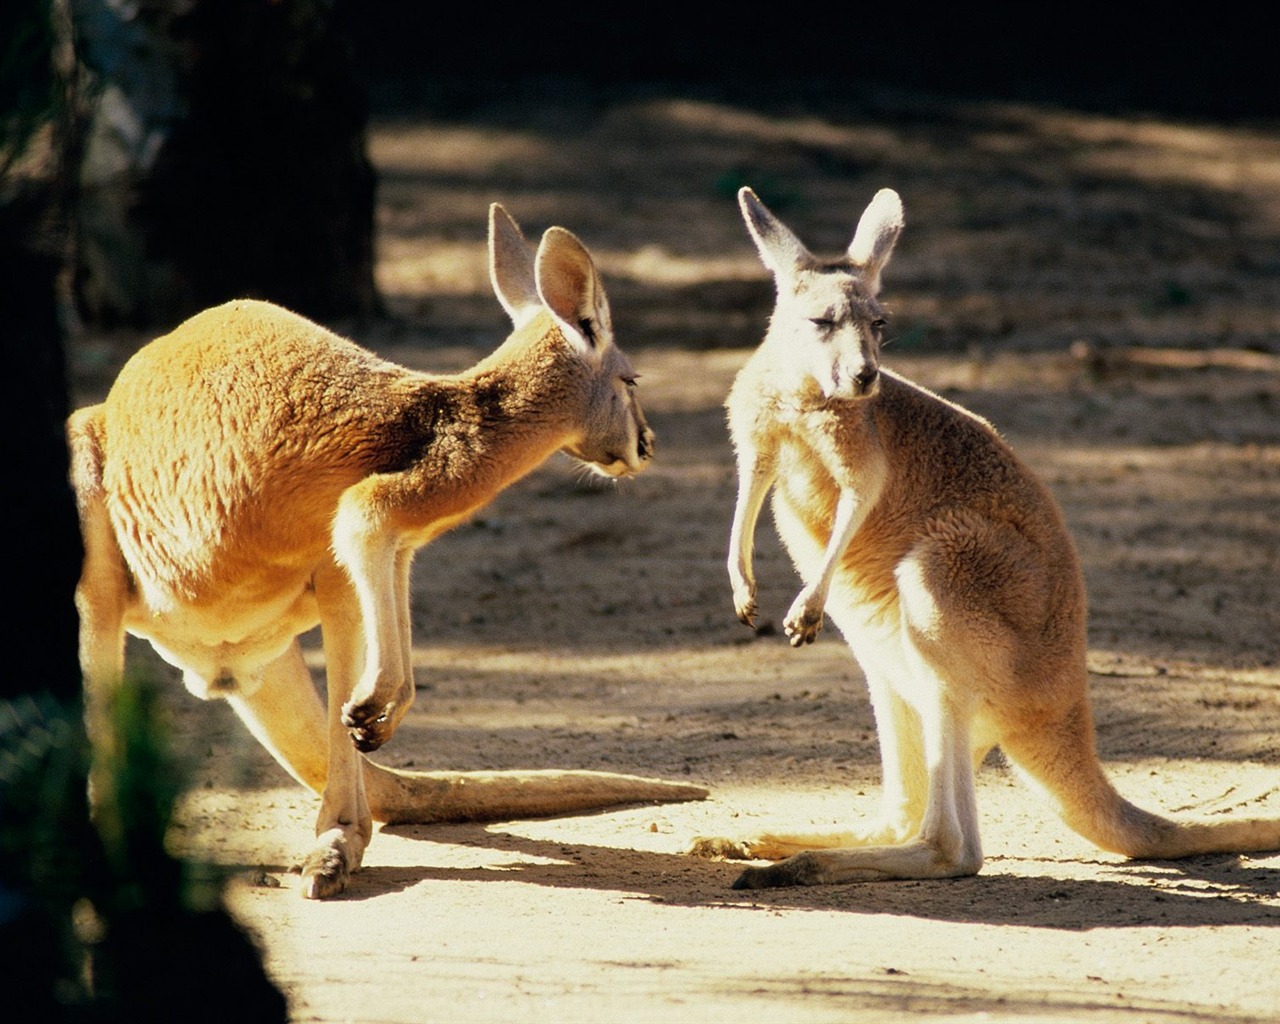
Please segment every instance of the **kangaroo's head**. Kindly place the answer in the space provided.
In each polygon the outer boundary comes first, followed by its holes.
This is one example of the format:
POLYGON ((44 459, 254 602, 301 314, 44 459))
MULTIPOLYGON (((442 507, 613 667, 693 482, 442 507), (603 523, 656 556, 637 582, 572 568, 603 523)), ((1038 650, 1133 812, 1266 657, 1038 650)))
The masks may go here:
POLYGON ((549 396, 549 400, 566 402, 574 410, 572 435, 562 450, 604 477, 624 477, 641 471, 652 458, 656 440, 646 421, 636 393, 637 375, 626 356, 614 343, 609 304, 602 281, 588 250, 574 234, 560 226, 546 229, 535 252, 525 240, 520 228, 500 204, 490 208, 490 274, 495 293, 518 329, 547 312, 565 341, 556 358, 572 361, 571 372, 560 377, 569 393, 549 396))
POLYGON ((879 387, 879 353, 886 313, 877 300, 881 272, 888 260, 903 226, 902 204, 896 191, 880 189, 864 212, 844 256, 829 261, 813 256, 796 235, 769 211, 751 189, 744 187, 739 192, 739 206, 762 261, 774 277, 778 297, 764 344, 776 348, 778 373, 794 377, 780 382, 789 387, 817 386, 824 399, 856 400, 875 396, 879 387))

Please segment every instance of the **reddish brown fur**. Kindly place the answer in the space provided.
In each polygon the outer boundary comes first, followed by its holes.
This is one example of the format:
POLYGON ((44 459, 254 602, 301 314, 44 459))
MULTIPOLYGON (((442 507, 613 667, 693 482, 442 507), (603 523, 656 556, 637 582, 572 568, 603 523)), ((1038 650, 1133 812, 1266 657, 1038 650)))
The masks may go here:
POLYGON ((373 821, 461 820, 562 812, 627 802, 705 797, 702 789, 631 776, 584 772, 394 773, 359 756, 387 742, 414 699, 408 591, 412 554, 561 449, 613 478, 639 472, 653 455, 653 439, 634 392, 634 371, 613 342, 607 298, 587 250, 564 228, 549 228, 535 253, 496 203, 490 217, 491 274, 496 293, 517 327, 497 351, 463 374, 429 375, 399 367, 287 310, 260 301, 234 301, 198 314, 133 355, 102 404, 73 413, 67 427, 86 554, 77 600, 81 616, 81 658, 91 698, 122 682, 125 632, 149 639, 197 695, 226 697, 258 738, 296 778, 322 794, 315 845, 304 864, 304 894, 325 897, 343 891, 371 836, 373 821), (327 711, 317 699, 296 638, 319 624, 324 642, 329 699, 327 711))

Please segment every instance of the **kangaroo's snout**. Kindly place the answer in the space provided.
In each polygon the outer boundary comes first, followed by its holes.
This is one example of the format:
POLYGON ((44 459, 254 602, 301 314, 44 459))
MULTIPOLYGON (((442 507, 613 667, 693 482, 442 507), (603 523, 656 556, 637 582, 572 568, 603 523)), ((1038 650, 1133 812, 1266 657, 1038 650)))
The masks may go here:
POLYGON ((614 447, 606 447, 596 455, 591 454, 586 444, 569 446, 564 449, 567 454, 583 463, 591 470, 599 475, 611 478, 619 478, 634 475, 642 471, 652 459, 656 448, 656 439, 653 431, 646 425, 638 425, 634 442, 629 440, 614 447))
POLYGON ((827 399, 848 400, 859 400, 873 397, 879 392, 880 374, 878 366, 871 362, 857 361, 856 368, 850 367, 841 361, 837 361, 828 366, 824 366, 814 374, 819 381, 824 395, 827 399))
POLYGON ((876 391, 879 379, 879 372, 878 367, 871 365, 865 365, 853 375, 853 383, 855 391, 860 395, 868 397, 876 391))

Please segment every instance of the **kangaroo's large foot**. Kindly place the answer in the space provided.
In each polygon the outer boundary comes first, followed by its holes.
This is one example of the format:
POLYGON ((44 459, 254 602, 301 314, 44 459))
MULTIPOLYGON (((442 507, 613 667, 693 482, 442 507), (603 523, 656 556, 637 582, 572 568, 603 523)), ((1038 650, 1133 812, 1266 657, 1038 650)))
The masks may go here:
MULTIPOLYGON (((976 843, 949 843, 915 839, 905 843, 883 846, 860 846, 805 850, 770 864, 746 866, 732 887, 738 890, 906 879, 931 879, 961 877, 976 874, 982 866, 982 854, 976 843)), ((752 848, 758 859, 760 850, 752 848)))
POLYGON ((901 828, 888 825, 875 825, 869 828, 857 831, 810 833, 762 833, 739 839, 705 836, 695 837, 687 851, 689 855, 708 859, 729 860, 768 860, 779 861, 807 851, 896 844, 904 841, 906 833, 901 828))
POLYGON ((801 853, 771 865, 746 867, 730 887, 735 890, 774 888, 818 884, 826 880, 813 853, 801 853))
POLYGON ((722 860, 750 860, 756 858, 751 851, 749 841, 731 839, 723 837, 709 837, 702 836, 694 838, 687 852, 689 855, 705 859, 722 860))
POLYGON ((302 897, 310 899, 326 899, 338 896, 347 889, 351 875, 360 867, 361 853, 356 852, 360 844, 353 843, 342 829, 334 828, 320 835, 316 844, 304 860, 302 867, 302 897))

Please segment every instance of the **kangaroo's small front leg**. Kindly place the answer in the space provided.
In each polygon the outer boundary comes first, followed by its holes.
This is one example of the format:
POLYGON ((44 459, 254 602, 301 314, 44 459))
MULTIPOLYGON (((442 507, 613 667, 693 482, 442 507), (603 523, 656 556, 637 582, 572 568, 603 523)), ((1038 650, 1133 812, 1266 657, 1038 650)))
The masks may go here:
POLYGON ((793 648, 814 642, 822 627, 825 607, 831 583, 843 554, 861 522, 863 504, 852 491, 842 490, 838 499, 830 538, 825 549, 817 577, 805 586, 792 604, 784 621, 784 631, 793 648))
POLYGON ((359 602, 364 648, 364 667, 342 707, 342 719, 356 748, 365 753, 376 750, 391 738, 414 698, 411 662, 408 593, 411 552, 400 546, 395 535, 368 510, 378 507, 377 481, 367 480, 345 492, 333 528, 335 552, 347 572, 359 602))
POLYGON ((774 478, 773 471, 757 453, 742 451, 739 455, 739 489, 729 541, 728 567, 736 616, 744 624, 755 628, 756 602, 756 586, 753 569, 754 534, 763 503, 774 478))

